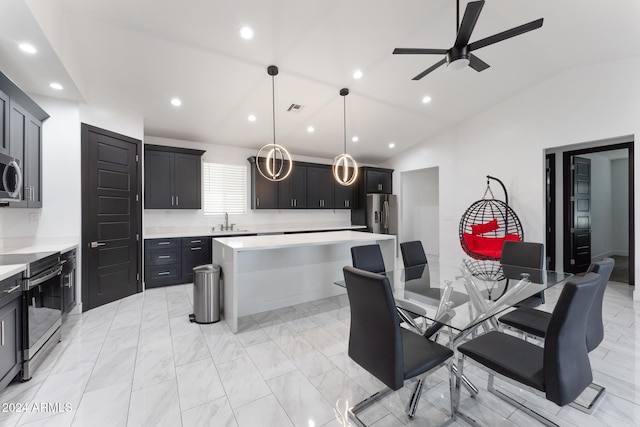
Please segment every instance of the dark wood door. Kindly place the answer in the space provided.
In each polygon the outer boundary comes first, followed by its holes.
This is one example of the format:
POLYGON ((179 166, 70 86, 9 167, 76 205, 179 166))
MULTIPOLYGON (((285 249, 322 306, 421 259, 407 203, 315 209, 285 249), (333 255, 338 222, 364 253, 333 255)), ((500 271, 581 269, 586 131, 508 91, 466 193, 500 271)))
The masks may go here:
POLYGON ((591 262, 591 163, 590 159, 574 156, 572 159, 571 177, 572 175, 572 191, 571 206, 572 212, 571 217, 572 221, 571 228, 571 272, 581 272, 586 271, 591 262))
POLYGON ((546 154, 546 180, 545 187, 546 207, 545 211, 546 215, 546 239, 545 244, 547 264, 547 268, 550 270, 555 270, 556 250, 556 223, 555 219, 556 211, 556 199, 555 188, 556 184, 555 175, 555 163, 556 159, 555 154, 546 154))
POLYGON ((141 192, 139 155, 141 147, 141 141, 84 124, 82 124, 82 234, 82 300, 85 311, 141 291, 141 243, 140 239, 142 212, 139 196, 141 192))
POLYGON ((144 161, 145 167, 145 191, 144 195, 145 203, 145 208, 150 209, 164 208, 168 209, 173 208, 174 200, 172 182, 172 178, 174 174, 173 167, 173 161, 174 157, 173 153, 168 152, 145 150, 145 157, 144 161))
POLYGON ((183 209, 201 209, 201 204, 202 183, 201 174, 201 157, 196 155, 184 154, 176 153, 174 159, 174 186, 175 204, 174 208, 183 209))

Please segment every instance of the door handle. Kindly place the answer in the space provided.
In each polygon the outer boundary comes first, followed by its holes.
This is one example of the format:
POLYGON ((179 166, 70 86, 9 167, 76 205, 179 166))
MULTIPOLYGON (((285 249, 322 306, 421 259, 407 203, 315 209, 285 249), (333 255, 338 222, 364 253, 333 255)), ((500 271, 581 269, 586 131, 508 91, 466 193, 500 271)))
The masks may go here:
POLYGON ((90 247, 92 248, 96 248, 100 246, 104 246, 107 244, 103 242, 94 241, 90 243, 90 247))

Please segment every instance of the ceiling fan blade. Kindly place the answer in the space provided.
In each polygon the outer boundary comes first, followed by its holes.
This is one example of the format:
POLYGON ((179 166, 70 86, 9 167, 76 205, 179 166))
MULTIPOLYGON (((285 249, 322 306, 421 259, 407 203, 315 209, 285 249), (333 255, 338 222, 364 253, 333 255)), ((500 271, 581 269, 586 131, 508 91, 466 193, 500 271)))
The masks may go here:
POLYGON ((397 48, 393 50, 393 54, 446 54, 448 49, 439 49, 417 48, 397 48))
POLYGON ((454 45, 456 47, 463 47, 467 45, 485 2, 482 0, 468 3, 461 23, 458 32, 454 45))
POLYGON ((543 23, 543 18, 539 19, 505 31, 474 42, 468 45, 469 52, 470 51, 476 50, 487 46, 530 31, 537 29, 541 27, 543 23))
POLYGON ((421 73, 415 76, 412 80, 419 80, 445 63, 446 63, 446 59, 443 58, 443 59, 421 73))
POLYGON ((470 54, 469 61, 469 66, 475 70, 479 72, 480 72, 490 67, 487 63, 483 61, 476 56, 472 54, 470 54))

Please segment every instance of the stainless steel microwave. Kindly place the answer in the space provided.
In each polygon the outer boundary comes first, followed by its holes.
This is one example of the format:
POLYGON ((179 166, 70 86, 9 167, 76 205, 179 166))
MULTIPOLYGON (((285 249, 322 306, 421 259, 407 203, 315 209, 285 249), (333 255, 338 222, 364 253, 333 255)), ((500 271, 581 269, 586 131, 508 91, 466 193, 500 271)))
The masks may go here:
POLYGON ((21 192, 23 179, 22 172, 20 167, 19 160, 4 154, 0 153, 0 202, 4 202, 19 201, 21 198, 21 192))

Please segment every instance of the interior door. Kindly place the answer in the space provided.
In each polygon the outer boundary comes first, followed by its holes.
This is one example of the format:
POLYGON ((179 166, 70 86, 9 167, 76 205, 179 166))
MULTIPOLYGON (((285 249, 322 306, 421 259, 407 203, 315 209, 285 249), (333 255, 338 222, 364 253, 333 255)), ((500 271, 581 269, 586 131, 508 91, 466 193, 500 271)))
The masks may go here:
POLYGON ((140 200, 141 188, 140 178, 141 174, 140 159, 141 141, 90 126, 82 123, 82 216, 83 220, 82 231, 82 298, 84 310, 91 309, 141 291, 141 226, 142 212, 140 200))
POLYGON ((571 187, 573 193, 571 197, 571 222, 570 257, 571 272, 581 272, 586 271, 591 262, 591 159, 573 156, 571 162, 571 176, 572 180, 571 187))

